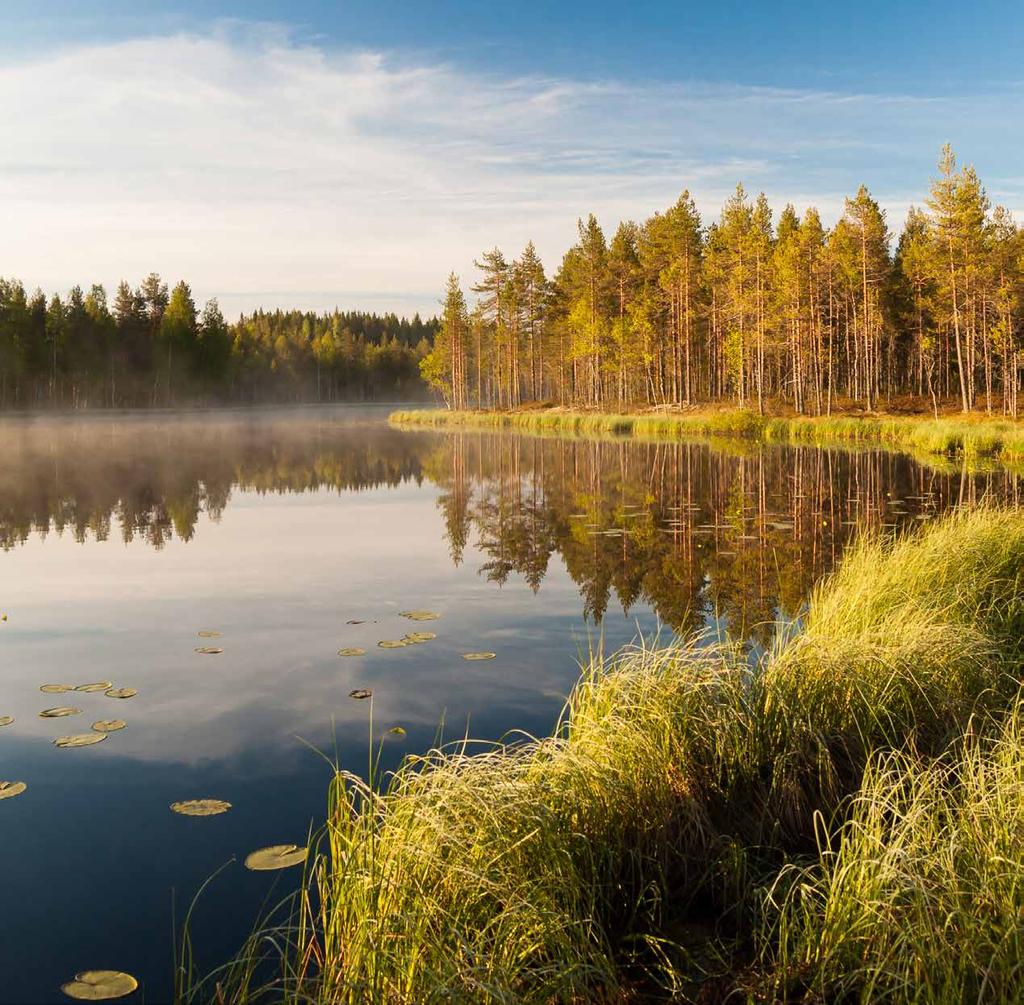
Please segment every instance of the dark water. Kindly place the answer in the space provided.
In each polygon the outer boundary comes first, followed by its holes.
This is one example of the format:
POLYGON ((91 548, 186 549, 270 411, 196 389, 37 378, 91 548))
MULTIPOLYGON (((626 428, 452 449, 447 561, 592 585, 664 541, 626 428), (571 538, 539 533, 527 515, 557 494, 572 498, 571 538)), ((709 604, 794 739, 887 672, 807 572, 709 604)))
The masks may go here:
MULTIPOLYGON (((1003 470, 965 475, 952 464, 927 467, 888 453, 549 439, 391 430, 378 410, 3 422, 0 426, 0 638, 0 713, 16 720, 0 730, 0 779, 27 781, 27 793, 1 802, 0 1003, 60 1001, 59 984, 84 968, 122 968, 141 978, 147 1003, 170 998, 173 897, 179 917, 204 879, 228 862, 199 903, 193 933, 200 967, 211 967, 235 949, 273 886, 275 874, 249 873, 239 863, 255 847, 303 840, 324 813, 329 769, 308 743, 357 771, 367 760, 369 705, 347 697, 353 687, 372 687, 375 735, 400 724, 408 735, 387 745, 389 762, 431 744, 443 719, 447 736, 498 737, 508 730, 547 731, 577 675, 579 655, 603 634, 606 649, 627 643, 640 631, 690 631, 717 622, 762 645, 779 619, 795 617, 815 581, 833 566, 858 527, 898 530, 982 497, 1017 499, 1018 482, 1003 470), (129 726, 92 748, 56 749, 51 739, 116 716, 129 726), (40 684, 100 681, 138 688, 138 697, 119 702, 100 694, 41 695, 40 684), (224 816, 192 820, 169 812, 172 801, 211 796, 234 804, 224 816), (375 643, 426 626, 440 636, 426 645, 386 651, 375 643), (197 655, 202 629, 222 631, 222 655, 197 655), (441 619, 419 626, 398 616, 406 608, 434 609, 441 619), (39 710, 69 703, 83 709, 75 718, 41 719, 39 710), (496 651, 493 661, 468 663, 462 652, 496 651), (339 658, 343 646, 363 646, 366 657, 339 658)), ((277 873, 276 898, 299 876, 277 873)))

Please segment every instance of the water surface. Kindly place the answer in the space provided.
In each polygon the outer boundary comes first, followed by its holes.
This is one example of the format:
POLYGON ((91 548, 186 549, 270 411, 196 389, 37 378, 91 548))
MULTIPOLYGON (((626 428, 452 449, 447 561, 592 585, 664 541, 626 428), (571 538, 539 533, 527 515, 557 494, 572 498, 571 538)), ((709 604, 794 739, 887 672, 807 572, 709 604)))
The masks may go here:
MULTIPOLYGON (((811 588, 864 527, 890 534, 986 497, 1017 501, 1018 480, 1002 469, 967 474, 950 462, 918 463, 899 454, 609 440, 576 441, 486 433, 390 430, 383 408, 330 410, 6 420, 0 424, 0 645, 0 713, 16 720, 0 731, 0 778, 28 782, 26 794, 0 803, 4 874, 0 929, 5 965, 0 1002, 60 1001, 59 984, 83 968, 117 968, 139 976, 149 1003, 170 995, 172 902, 179 917, 203 880, 227 863, 199 904, 194 934, 200 966, 212 966, 236 948, 274 884, 274 874, 250 874, 239 863, 249 851, 267 844, 302 841, 324 814, 329 769, 317 749, 356 771, 367 762, 370 704, 349 699, 352 688, 372 688, 374 736, 400 724, 408 734, 387 744, 387 763, 430 745, 438 733, 497 738, 511 730, 550 730, 588 646, 615 648, 643 634, 687 632, 713 625, 765 646, 777 622, 797 616, 811 588), (57 750, 51 740, 112 716, 129 725, 92 748, 57 750), (97 694, 45 695, 39 685, 100 680, 139 689, 137 697, 122 702, 97 694), (235 807, 222 817, 189 820, 170 813, 170 802, 202 796, 229 800, 235 807), (432 643, 392 651, 375 645, 421 627, 438 632, 432 643), (398 614, 414 607, 437 611, 440 620, 418 626, 398 614), (43 707, 81 706, 81 716, 39 719, 43 707), (496 660, 468 663, 461 653, 494 650, 496 660), (366 648, 365 657, 338 657, 347 645, 366 648), (203 643, 224 647, 221 655, 196 654, 203 643), (205 628, 224 633, 217 641, 197 638, 205 628)), ((278 875, 277 897, 298 872, 278 875)))

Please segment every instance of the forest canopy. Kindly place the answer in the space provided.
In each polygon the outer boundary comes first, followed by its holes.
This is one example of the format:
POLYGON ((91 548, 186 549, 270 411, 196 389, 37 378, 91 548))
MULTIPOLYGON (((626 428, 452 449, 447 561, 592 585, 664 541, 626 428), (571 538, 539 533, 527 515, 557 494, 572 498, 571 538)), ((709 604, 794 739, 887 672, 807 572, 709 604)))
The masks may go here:
POLYGON ((184 280, 171 288, 153 272, 135 289, 122 280, 111 302, 103 285, 76 286, 65 296, 46 297, 40 289, 29 295, 21 282, 0 277, 0 408, 61 407, 65 408, 170 406, 199 403, 237 403, 360 400, 415 395, 423 391, 417 365, 430 349, 438 322, 361 312, 256 311, 229 325, 214 298, 199 311, 184 280))
POLYGON ((594 215, 577 222, 577 239, 549 278, 532 242, 512 261, 496 247, 477 260, 476 304, 470 309, 456 274, 449 275, 438 338, 421 365, 423 375, 451 407, 515 407, 540 401, 580 407, 669 407, 723 399, 762 410, 775 400, 801 413, 821 414, 852 405, 872 410, 896 397, 914 396, 924 408, 954 400, 959 407, 1017 414, 1024 284, 1024 234, 1005 207, 992 207, 974 168, 960 165, 947 145, 921 208, 912 206, 895 241, 883 210, 863 185, 846 203, 835 226, 826 228, 817 209, 786 206, 775 220, 765 194, 751 198, 740 184, 712 223, 703 221, 689 192, 642 223, 621 221, 609 241, 594 215))

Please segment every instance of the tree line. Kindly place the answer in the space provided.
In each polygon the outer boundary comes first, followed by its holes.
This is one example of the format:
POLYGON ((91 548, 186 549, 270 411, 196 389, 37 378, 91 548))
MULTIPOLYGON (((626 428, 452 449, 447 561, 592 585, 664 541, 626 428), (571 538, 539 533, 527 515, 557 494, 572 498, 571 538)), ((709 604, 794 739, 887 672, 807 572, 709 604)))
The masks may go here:
POLYGON ((214 298, 198 309, 188 284, 182 280, 172 288, 153 272, 135 289, 122 280, 111 301, 102 285, 72 288, 66 296, 28 293, 21 281, 0 277, 0 408, 63 407, 67 408, 172 406, 181 404, 322 401, 403 396, 422 391, 418 365, 431 348, 437 321, 360 312, 257 311, 229 325, 214 298))
POLYGON ((476 301, 471 310, 456 274, 449 275, 438 337, 421 365, 423 376, 451 407, 518 407, 533 401, 581 407, 668 407, 728 399, 764 411, 767 401, 781 401, 799 413, 825 414, 850 405, 872 409, 897 397, 914 396, 937 410, 942 400, 955 400, 964 411, 980 407, 1017 416, 1024 303, 1024 233, 1003 206, 992 208, 974 167, 962 166, 946 145, 923 207, 911 207, 895 245, 882 209, 863 185, 845 204, 843 215, 829 230, 815 208, 785 207, 775 221, 764 193, 751 199, 740 184, 715 221, 705 225, 689 192, 641 224, 622 221, 609 242, 593 214, 577 223, 577 240, 550 279, 532 243, 513 261, 495 247, 477 260, 476 301))

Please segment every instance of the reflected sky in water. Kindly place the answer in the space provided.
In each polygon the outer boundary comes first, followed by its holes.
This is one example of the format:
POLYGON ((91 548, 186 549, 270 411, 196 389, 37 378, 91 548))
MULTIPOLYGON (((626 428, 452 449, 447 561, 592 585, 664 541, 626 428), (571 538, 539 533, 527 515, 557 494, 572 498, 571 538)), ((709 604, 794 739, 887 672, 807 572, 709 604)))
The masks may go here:
MULTIPOLYGON (((383 409, 339 409, 331 411, 4 421, 0 426, 0 609, 0 713, 16 720, 0 731, 0 778, 28 782, 26 794, 0 803, 6 865, 0 946, 30 966, 5 972, 0 1002, 60 1001, 59 984, 83 968, 125 968, 144 981, 147 1001, 168 1000, 170 983, 172 890, 179 917, 202 881, 234 857, 200 902, 194 934, 200 967, 211 967, 238 945, 275 880, 273 874, 248 874, 238 861, 257 846, 302 840, 324 815, 329 768, 313 747, 357 771, 367 762, 369 705, 347 697, 354 687, 372 688, 375 734, 401 724, 408 736, 386 743, 386 763, 431 744, 443 720, 445 735, 496 738, 510 730, 547 731, 577 676, 579 655, 602 636, 610 649, 658 629, 689 631, 720 618, 739 634, 764 644, 777 617, 795 615, 811 587, 863 525, 889 532, 983 497, 1016 499, 1017 480, 1000 469, 968 475, 941 463, 927 468, 898 455, 579 440, 389 430, 383 409), (57 750, 51 739, 118 715, 130 725, 93 748, 57 750), (138 697, 119 702, 99 694, 44 695, 39 685, 104 680, 139 689, 138 697), (213 819, 182 819, 167 810, 172 801, 209 796, 232 801, 232 812, 213 819), (425 626, 439 635, 426 645, 383 651, 377 643, 425 626), (221 655, 196 655, 202 629, 222 631, 221 655), (59 704, 79 705, 83 715, 46 721, 37 712, 59 704), (414 607, 439 612, 439 621, 419 626, 398 614, 414 607), (493 649, 494 661, 466 663, 461 653, 493 649), (365 657, 340 658, 346 645, 366 648, 365 657)), ((281 896, 298 875, 281 874, 276 889, 281 896)))

